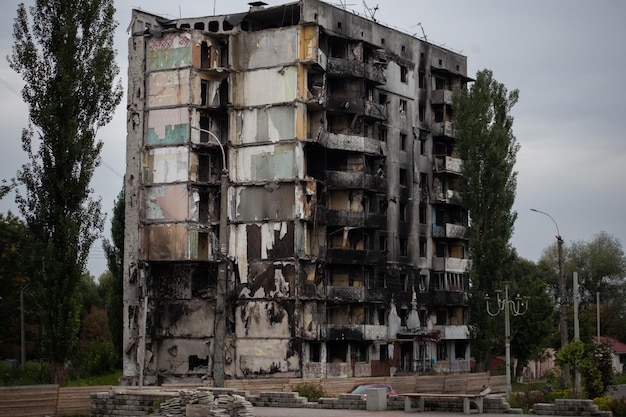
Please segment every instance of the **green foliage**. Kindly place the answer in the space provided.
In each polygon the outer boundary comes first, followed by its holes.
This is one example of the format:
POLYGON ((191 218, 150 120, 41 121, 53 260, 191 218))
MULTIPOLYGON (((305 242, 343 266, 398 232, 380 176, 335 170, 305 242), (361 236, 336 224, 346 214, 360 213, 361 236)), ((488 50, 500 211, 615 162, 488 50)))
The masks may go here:
POLYGON ((106 254, 109 273, 102 276, 100 282, 105 290, 106 310, 114 344, 117 350, 121 352, 123 343, 123 336, 122 332, 123 326, 122 317, 123 307, 122 303, 123 297, 123 275, 122 271, 123 265, 124 243, 125 207, 124 187, 119 194, 113 210, 113 217, 111 223, 111 231, 112 241, 103 240, 103 248, 106 254))
POLYGON ((43 362, 27 361, 24 368, 18 365, 10 366, 0 361, 0 385, 5 386, 32 385, 49 384, 50 368, 50 364, 47 362, 43 362))
POLYGON ((514 170, 518 145, 512 132, 513 119, 509 112, 518 100, 518 90, 508 93, 504 85, 497 82, 489 70, 478 71, 474 84, 469 89, 456 91, 453 98, 453 112, 455 116, 455 130, 459 139, 457 143, 459 157, 463 161, 460 182, 460 189, 464 205, 471 215, 471 226, 468 230, 469 248, 473 263, 470 275, 471 292, 470 305, 470 323, 474 330, 472 336, 472 351, 478 363, 484 364, 495 346, 502 346, 502 322, 488 316, 483 299, 484 294, 502 287, 502 281, 510 278, 514 258, 512 249, 509 243, 517 214, 511 210, 515 199, 517 174, 514 170))
POLYGON ((115 28, 113 0, 39 0, 28 12, 24 4, 19 4, 13 30, 15 41, 9 61, 11 68, 20 74, 26 83, 21 94, 29 109, 29 126, 22 133, 22 147, 29 159, 16 176, 16 182, 24 186, 24 191, 18 191, 16 201, 28 227, 32 253, 37 255, 32 261, 34 286, 43 290, 39 298, 43 309, 42 324, 45 329, 45 349, 51 361, 52 382, 65 385, 65 363, 73 354, 80 324, 80 301, 76 298, 91 246, 104 226, 100 202, 92 199, 89 185, 95 168, 99 165, 102 142, 96 140, 97 129, 108 123, 122 96, 121 84, 113 85, 119 70, 114 60, 113 34, 115 28))
POLYGON ((329 394, 325 392, 323 388, 320 384, 312 382, 304 382, 299 384, 294 387, 295 391, 301 396, 307 398, 309 402, 317 402, 319 398, 329 397, 329 394))
POLYGON ((556 364, 559 366, 569 365, 572 373, 572 381, 573 375, 577 370, 580 372, 586 393, 588 398, 600 397, 606 393, 612 382, 612 368, 610 364, 610 348, 593 343, 586 345, 581 341, 574 341, 569 343, 558 351, 556 357, 556 364))
POLYGON ((614 399, 607 396, 601 396, 603 397, 594 398, 593 400, 594 404, 598 406, 601 411, 612 411, 614 417, 622 417, 626 416, 626 398, 616 398, 614 399))

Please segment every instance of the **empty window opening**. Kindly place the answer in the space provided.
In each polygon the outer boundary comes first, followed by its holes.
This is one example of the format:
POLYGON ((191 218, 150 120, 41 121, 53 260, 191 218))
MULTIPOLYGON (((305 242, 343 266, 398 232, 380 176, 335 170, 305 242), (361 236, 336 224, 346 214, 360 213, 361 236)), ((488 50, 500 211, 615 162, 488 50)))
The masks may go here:
POLYGON ((419 72, 418 81, 419 85, 418 83, 420 89, 425 89, 426 87, 426 76, 425 72, 420 70, 419 72))
POLYGON ((403 291, 407 292, 411 290, 411 283, 409 279, 409 275, 406 273, 401 273, 400 276, 400 280, 403 286, 403 291))
POLYGON ((381 126, 379 130, 379 140, 383 142, 386 142, 387 140, 387 127, 385 126, 381 126))
POLYGON ((309 361, 312 362, 320 362, 321 360, 321 343, 311 342, 309 344, 309 361))
POLYGON ((438 60, 439 66, 442 66, 443 64, 443 60, 441 59, 438 60))
POLYGON ((426 142, 425 138, 421 137, 423 136, 421 134, 419 140, 419 145, 420 155, 426 155, 426 142))
POLYGON ((381 44, 384 45, 385 43, 385 38, 381 38, 381 44))
POLYGON ((439 325, 446 325, 447 323, 447 310, 437 310, 436 315, 436 324, 439 325))
POLYGON ((421 122, 425 122, 426 118, 426 107, 424 103, 419 103, 418 108, 418 113, 419 121, 421 122))
POLYGON ((408 239, 406 238, 401 238, 399 239, 400 251, 400 256, 408 256, 409 252, 408 239))
POLYGON ((404 52, 406 51, 406 49, 405 45, 402 45, 401 47, 401 51, 404 52))
POLYGON ((328 355, 329 363, 338 363, 347 362, 348 346, 346 342, 329 341, 327 346, 328 348, 328 355))
POLYGON ((400 79, 402 83, 408 83, 408 68, 405 66, 400 66, 400 79))
POLYGON ((427 190, 428 188, 428 174, 426 173, 420 173, 420 188, 424 189, 422 190, 427 190))
POLYGON ((419 257, 424 258, 426 258, 427 247, 427 243, 425 239, 420 238, 419 241, 419 257))
POLYGON ((379 93, 379 98, 378 103, 382 105, 384 105, 388 104, 388 98, 387 94, 379 93))
POLYGON ((194 25, 194 29, 199 30, 204 30, 205 26, 203 22, 196 22, 194 25))
POLYGON ((445 79, 437 77, 436 79, 435 77, 435 89, 438 90, 445 90, 447 86, 447 83, 445 79))
POLYGON ((203 232, 198 233, 197 256, 197 260, 204 261, 208 260, 209 242, 209 233, 203 232))
POLYGON ((374 288, 385 288, 386 286, 386 276, 385 272, 379 272, 376 274, 376 278, 374 284, 374 288))
POLYGON ((437 344, 437 360, 448 360, 447 346, 446 341, 437 344))
POLYGON ((399 185, 405 187, 408 185, 408 174, 406 169, 402 168, 400 168, 399 171, 399 185))
POLYGON ((218 21, 217 21, 214 20, 209 22, 208 27, 209 32, 211 32, 215 33, 219 31, 219 26, 220 26, 218 21))
POLYGON ((405 100, 400 99, 399 104, 399 112, 401 117, 406 118, 407 116, 407 101, 405 100))
POLYGON ((407 134, 404 133, 400 133, 399 142, 399 146, 401 151, 406 151, 407 147, 407 134))
POLYGON ((207 97, 209 87, 210 83, 208 80, 201 80, 201 93, 200 91, 201 99, 201 105, 205 106, 208 104, 207 97))
POLYGON ((337 22, 337 25, 338 29, 342 29, 342 22, 338 21, 340 22, 337 22))
POLYGON ((399 211, 400 221, 405 222, 409 221, 408 220, 408 204, 406 203, 400 203, 399 207, 399 211))
POLYGON ((419 210, 419 223, 422 224, 426 224, 427 222, 427 209, 425 205, 420 205, 419 210))
POLYGON ((223 31, 231 31, 234 27, 233 25, 228 22, 224 20, 222 23, 222 27, 223 31))

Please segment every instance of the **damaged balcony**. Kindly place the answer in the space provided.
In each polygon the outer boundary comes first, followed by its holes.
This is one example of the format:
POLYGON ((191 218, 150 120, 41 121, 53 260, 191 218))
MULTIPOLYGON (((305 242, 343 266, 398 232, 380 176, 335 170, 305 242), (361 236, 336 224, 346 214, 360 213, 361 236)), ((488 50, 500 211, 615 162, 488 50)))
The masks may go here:
POLYGON ((432 227, 432 236, 436 238, 446 237, 449 238, 466 239, 467 230, 466 226, 449 223, 444 224, 443 226, 435 224, 432 227))
POLYGON ((323 218, 328 226, 363 227, 367 225, 368 228, 377 229, 386 229, 387 225, 386 215, 374 213, 356 212, 341 210, 323 210, 324 214, 323 218))
POLYGON ((451 138, 456 138, 456 134, 453 123, 448 121, 438 122, 434 123, 432 127, 432 131, 433 137, 443 136, 451 138))
POLYGON ((362 172, 330 171, 326 171, 326 183, 329 188, 361 189, 384 193, 386 190, 387 180, 379 175, 374 175, 362 172))
POLYGON ((444 203, 451 204, 462 205, 462 199, 461 194, 459 191, 447 189, 433 189, 434 196, 434 200, 438 203, 444 203))
POLYGON ((433 270, 440 271, 447 271, 460 273, 464 273, 468 272, 471 264, 471 261, 468 259, 457 258, 451 257, 443 257, 437 256, 433 258, 433 270))
POLYGON ((381 85, 386 83, 385 68, 383 63, 365 63, 361 61, 337 58, 328 58, 327 65, 327 73, 330 75, 337 75, 345 77, 363 78, 377 84, 381 85))
POLYGON ((441 339, 446 340, 469 340, 470 336, 469 329, 467 325, 435 325, 433 330, 439 330, 441 339))
POLYGON ((381 325, 375 325, 361 324, 357 325, 331 324, 326 325, 326 334, 327 340, 347 340, 360 341, 367 340, 371 341, 382 340, 387 340, 387 326, 381 325))
POLYGON ((461 174, 461 159, 448 156, 440 156, 435 158, 435 162, 433 166, 434 171, 438 173, 446 173, 461 174))
POLYGON ((326 107, 328 111, 339 112, 353 114, 364 115, 371 118, 379 120, 387 120, 387 109, 385 105, 376 103, 362 98, 363 97, 328 97, 326 103, 326 107))
POLYGON ((326 294, 327 300, 345 301, 360 302, 365 298, 365 287, 361 286, 326 286, 326 294))
POLYGON ((333 149, 358 152, 362 152, 371 155, 382 155, 381 145, 378 139, 356 135, 342 134, 328 132, 327 130, 321 130, 317 138, 317 142, 321 145, 329 149, 333 149))
POLYGON ((378 265, 386 263, 386 253, 376 250, 339 249, 328 248, 326 255, 326 263, 334 263, 352 265, 378 265))
POLYGON ((433 90, 432 93, 431 100, 432 104, 444 104, 451 105, 452 103, 453 91, 443 89, 433 90))

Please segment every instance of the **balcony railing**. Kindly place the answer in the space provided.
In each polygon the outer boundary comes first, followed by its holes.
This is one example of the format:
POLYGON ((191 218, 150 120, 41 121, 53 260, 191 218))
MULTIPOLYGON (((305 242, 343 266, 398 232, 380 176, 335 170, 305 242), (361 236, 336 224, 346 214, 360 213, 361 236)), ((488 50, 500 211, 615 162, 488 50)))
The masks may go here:
POLYGON ((460 174, 461 170, 462 161, 461 159, 448 156, 442 157, 435 157, 435 163, 433 167, 435 172, 441 173, 442 172, 447 172, 456 174, 460 174))
POLYGON ((454 126, 452 122, 438 122, 433 124, 432 130, 433 136, 444 136, 452 138, 456 137, 454 126))
POLYGON ((432 93, 431 100, 433 104, 452 104, 453 91, 442 89, 439 90, 434 90, 432 93))
POLYGON ((360 61, 337 58, 328 58, 326 70, 330 75, 339 75, 343 77, 364 78, 378 84, 386 84, 386 78, 384 68, 382 65, 377 65, 360 61))
POLYGON ((448 257, 433 257, 433 269, 437 271, 442 271, 460 273, 464 273, 468 271, 471 266, 471 262, 469 259, 465 259, 448 257))
POLYGON ((462 239, 466 237, 467 233, 467 229, 465 226, 447 223, 443 226, 433 225, 432 229, 432 233, 433 237, 442 237, 462 239))

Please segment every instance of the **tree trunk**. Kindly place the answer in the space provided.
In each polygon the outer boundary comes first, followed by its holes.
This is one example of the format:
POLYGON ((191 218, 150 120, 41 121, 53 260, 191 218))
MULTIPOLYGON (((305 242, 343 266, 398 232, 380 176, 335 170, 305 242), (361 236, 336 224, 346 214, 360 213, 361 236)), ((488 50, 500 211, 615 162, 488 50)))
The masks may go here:
POLYGON ((65 367, 63 362, 59 362, 55 359, 51 359, 51 381, 53 384, 57 384, 62 387, 66 386, 66 376, 65 367))

